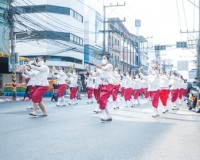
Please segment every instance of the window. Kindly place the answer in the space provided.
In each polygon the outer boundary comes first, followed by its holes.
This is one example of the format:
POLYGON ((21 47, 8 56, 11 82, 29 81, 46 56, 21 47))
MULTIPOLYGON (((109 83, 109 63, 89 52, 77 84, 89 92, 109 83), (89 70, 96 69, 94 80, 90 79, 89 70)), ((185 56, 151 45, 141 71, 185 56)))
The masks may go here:
POLYGON ((29 13, 33 13, 46 12, 60 14, 69 15, 71 16, 80 22, 83 23, 83 16, 81 15, 77 12, 67 7, 56 6, 52 5, 33 5, 31 6, 24 6, 16 7, 18 11, 19 10, 23 10, 21 14, 29 13))
POLYGON ((82 46, 83 44, 83 39, 73 34, 64 32, 48 31, 35 31, 31 33, 31 36, 27 36, 27 34, 21 34, 17 35, 16 39, 50 39, 59 40, 66 41, 70 41, 77 44, 82 46))

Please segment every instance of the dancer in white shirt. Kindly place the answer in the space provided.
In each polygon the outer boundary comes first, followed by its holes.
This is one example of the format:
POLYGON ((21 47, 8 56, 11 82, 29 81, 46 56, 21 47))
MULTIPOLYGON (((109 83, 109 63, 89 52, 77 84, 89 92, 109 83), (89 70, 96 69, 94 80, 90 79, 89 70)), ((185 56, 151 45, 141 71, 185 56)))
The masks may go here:
POLYGON ((181 105, 183 104, 183 98, 184 100, 183 96, 184 98, 185 86, 184 81, 182 76, 180 76, 179 81, 179 91, 178 100, 178 104, 181 105))
POLYGON ((162 109, 163 113, 169 112, 168 111, 167 104, 167 100, 169 96, 169 77, 167 75, 165 70, 163 70, 161 75, 160 78, 160 99, 162 103, 163 107, 163 111, 162 109))
POLYGON ((45 93, 49 88, 49 83, 47 79, 49 74, 49 69, 45 64, 44 66, 44 61, 42 57, 37 57, 36 60, 37 66, 33 65, 30 65, 30 68, 35 70, 39 72, 36 76, 35 79, 36 77, 35 85, 34 83, 35 90, 32 97, 32 100, 34 104, 34 106, 33 110, 30 114, 30 115, 35 116, 37 116, 37 112, 38 104, 41 110, 42 110, 42 114, 39 116, 47 116, 47 113, 44 104, 42 102, 42 98, 45 93))
POLYGON ((133 86, 132 78, 129 73, 130 72, 127 72, 125 77, 124 77, 126 84, 125 82, 125 87, 124 98, 126 105, 125 107, 128 107, 128 103, 130 100, 131 104, 131 107, 134 107, 134 104, 132 98, 133 91, 133 87, 132 84, 133 86))
MULTIPOLYGON (((35 90, 35 87, 34 87, 36 83, 37 79, 36 75, 40 72, 37 71, 32 69, 30 69, 30 66, 26 66, 24 69, 24 73, 21 75, 26 79, 28 78, 29 79, 27 84, 28 90, 29 100, 30 104, 28 108, 29 109, 33 109, 33 104, 32 97, 35 90)), ((30 64, 31 66, 31 63, 30 64)))
POLYGON ((153 110, 152 118, 153 117, 155 118, 159 116, 158 110, 159 98, 159 93, 160 89, 159 78, 160 80, 158 72, 156 69, 155 65, 152 65, 151 68, 150 73, 148 77, 148 90, 150 94, 153 110))
MULTIPOLYGON (((86 76, 85 77, 85 81, 88 95, 88 99, 87 103, 89 104, 93 103, 93 99, 94 89, 93 77, 90 75, 86 76)), ((90 71, 93 72, 95 71, 90 71)))
POLYGON ((170 78, 170 82, 169 82, 171 93, 171 102, 173 103, 172 110, 179 110, 178 104, 177 104, 179 89, 179 80, 177 76, 177 74, 174 70, 174 72, 172 72, 172 76, 170 78))
POLYGON ((119 69, 117 68, 116 68, 113 74, 114 79, 113 80, 113 89, 112 93, 113 101, 113 109, 119 109, 119 107, 117 103, 117 96, 119 91, 120 85, 121 77, 119 73, 119 69))
POLYGON ((61 104, 61 102, 63 102, 62 106, 66 106, 66 102, 65 100, 64 93, 67 87, 66 81, 64 81, 68 78, 67 77, 65 73, 63 68, 61 67, 59 67, 59 70, 55 70, 55 72, 53 76, 56 78, 57 78, 58 88, 58 101, 56 105, 56 106, 60 106, 61 104))
POLYGON ((78 86, 78 82, 77 84, 78 80, 78 76, 75 70, 74 69, 73 74, 69 73, 70 77, 68 80, 70 81, 69 88, 70 86, 70 98, 69 105, 73 105, 78 104, 76 101, 76 97, 78 86))
MULTIPOLYGON (((94 112, 98 114, 98 113, 102 112, 100 110, 99 103, 100 105, 99 101, 100 93, 100 88, 101 80, 99 76, 95 77, 93 77, 94 81, 94 94, 96 101, 96 106, 94 112)), ((100 69, 97 68, 95 72, 94 70, 94 73, 91 73, 95 75, 96 74, 98 74, 98 72, 101 72, 100 69)))
POLYGON ((113 87, 113 68, 112 64, 109 63, 109 57, 105 55, 103 56, 102 57, 102 66, 99 65, 95 63, 93 63, 96 67, 100 69, 101 70, 94 73, 93 73, 88 70, 88 66, 86 66, 86 69, 89 74, 95 77, 98 77, 98 75, 101 79, 100 92, 99 101, 100 109, 102 110, 102 114, 101 119, 103 121, 112 121, 112 118, 110 114, 108 109, 107 104, 108 99, 112 93, 113 87))
POLYGON ((135 85, 134 89, 135 87, 133 95, 134 97, 134 104, 135 106, 137 100, 137 104, 140 105, 139 96, 141 92, 141 81, 139 75, 137 75, 135 76, 133 82, 134 80, 134 87, 135 85))
POLYGON ((123 73, 125 74, 121 74, 122 79, 120 83, 121 96, 121 100, 124 100, 125 87, 126 83, 125 76, 127 74, 123 73))

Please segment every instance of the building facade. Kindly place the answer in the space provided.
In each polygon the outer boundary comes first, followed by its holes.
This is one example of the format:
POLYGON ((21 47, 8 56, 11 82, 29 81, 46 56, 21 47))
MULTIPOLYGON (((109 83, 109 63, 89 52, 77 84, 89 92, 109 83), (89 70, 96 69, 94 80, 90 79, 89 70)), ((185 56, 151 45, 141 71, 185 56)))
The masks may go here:
MULTIPOLYGON (((3 92, 3 85, 4 79, 9 75, 3 73, 5 70, 3 68, 8 66, 5 66, 1 63, 4 62, 5 64, 5 59, 7 59, 8 58, 4 58, 8 56, 10 51, 9 38, 9 29, 10 31, 9 25, 5 17, 7 12, 9 8, 9 0, 0 0, 0 64, 1 62, 0 69, 0 96, 3 92)), ((6 65, 8 65, 7 62, 6 65)))
POLYGON ((73 64, 75 64, 75 68, 80 71, 84 69, 84 6, 83 1, 79 0, 69 0, 65 1, 61 0, 45 0, 24 1, 16 0, 14 3, 16 10, 20 13, 16 17, 17 20, 16 25, 16 50, 21 56, 25 56, 33 60, 37 56, 43 56, 46 60, 46 64, 51 67, 52 66, 57 66, 68 67, 73 64))

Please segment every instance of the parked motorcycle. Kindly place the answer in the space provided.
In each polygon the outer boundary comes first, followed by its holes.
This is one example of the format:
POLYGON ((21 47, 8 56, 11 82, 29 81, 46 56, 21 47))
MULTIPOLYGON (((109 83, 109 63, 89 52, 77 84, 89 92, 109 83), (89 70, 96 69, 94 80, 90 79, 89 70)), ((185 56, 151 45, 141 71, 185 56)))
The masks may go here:
POLYGON ((196 112, 196 113, 200 113, 200 88, 196 85, 194 85, 190 90, 187 102, 188 108, 190 110, 194 109, 196 112))

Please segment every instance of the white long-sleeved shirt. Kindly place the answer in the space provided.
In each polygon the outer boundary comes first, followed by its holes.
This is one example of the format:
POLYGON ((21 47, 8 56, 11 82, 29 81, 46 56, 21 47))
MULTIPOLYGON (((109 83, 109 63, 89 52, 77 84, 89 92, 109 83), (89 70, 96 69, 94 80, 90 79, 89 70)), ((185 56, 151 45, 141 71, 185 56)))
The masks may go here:
POLYGON ((37 83, 37 76, 35 75, 39 74, 39 71, 37 71, 33 69, 29 70, 31 71, 26 70, 25 72, 26 73, 21 75, 25 78, 30 78, 27 84, 27 86, 35 86, 37 83))
POLYGON ((121 81, 121 77, 119 73, 115 73, 114 71, 113 75, 114 79, 113 80, 113 85, 119 85, 121 81))
POLYGON ((132 82, 132 78, 131 77, 126 75, 127 76, 123 78, 125 78, 125 86, 123 87, 128 88, 132 88, 132 84, 133 86, 132 82))
POLYGON ((98 89, 98 88, 101 83, 101 79, 98 77, 93 77, 94 81, 94 89, 98 89))
POLYGON ((108 64, 104 66, 102 66, 101 70, 97 70, 99 71, 93 73, 92 76, 96 77, 99 76, 101 80, 101 84, 104 85, 113 84, 113 78, 114 80, 113 73, 113 68, 112 64, 108 64))
POLYGON ((69 87, 77 87, 78 86, 77 81, 78 83, 78 75, 69 73, 70 77, 70 78, 67 79, 70 81, 69 87))
POLYGON ((170 79, 169 84, 171 87, 170 88, 171 90, 178 89, 179 89, 179 81, 178 77, 171 76, 170 79))
POLYGON ((134 82, 135 87, 133 88, 137 89, 141 89, 142 88, 141 84, 141 80, 138 78, 137 78, 133 80, 134 82))
POLYGON ((148 78, 148 91, 156 91, 160 89, 160 81, 159 83, 160 79, 158 73, 154 75, 149 75, 148 78))
POLYGON ((121 88, 125 87, 126 83, 125 76, 122 76, 122 81, 121 79, 120 86, 121 88))
POLYGON ((93 78, 90 74, 89 77, 85 80, 86 82, 86 87, 90 88, 94 88, 93 78))
POLYGON ((169 89, 169 77, 168 79, 167 75, 161 75, 160 78, 160 88, 163 89, 169 89))
POLYGON ((39 72, 39 73, 35 75, 35 79, 36 79, 34 83, 34 86, 49 86, 49 83, 47 79, 49 75, 49 68, 45 65, 40 66, 40 67, 32 65, 31 64, 31 69, 33 69, 39 72))
POLYGON ((66 72, 61 71, 57 71, 56 69, 55 73, 57 73, 57 75, 53 75, 53 77, 57 78, 57 79, 58 84, 62 85, 60 84, 66 84, 66 81, 65 81, 67 78, 66 74, 64 73, 66 72))

